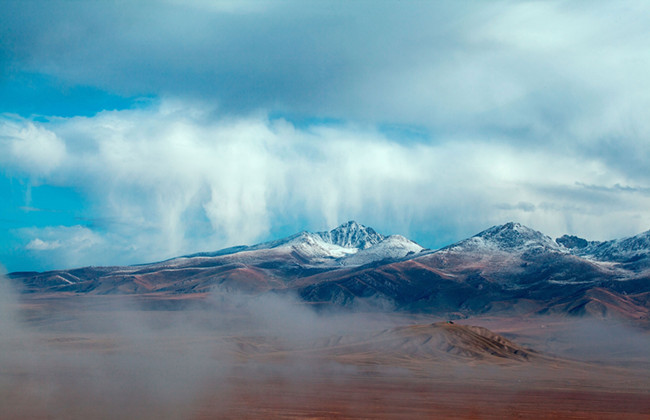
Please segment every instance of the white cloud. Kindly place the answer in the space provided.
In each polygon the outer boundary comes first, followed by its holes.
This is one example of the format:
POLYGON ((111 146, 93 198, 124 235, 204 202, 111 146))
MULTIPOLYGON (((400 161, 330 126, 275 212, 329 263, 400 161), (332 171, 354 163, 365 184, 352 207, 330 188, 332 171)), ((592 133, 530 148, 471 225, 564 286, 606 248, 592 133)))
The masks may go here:
POLYGON ((40 261, 45 261, 48 268, 68 268, 86 265, 108 264, 106 257, 113 257, 125 253, 124 244, 117 243, 121 238, 111 242, 114 235, 110 233, 104 236, 84 226, 78 225, 74 226, 50 226, 42 228, 21 228, 16 230, 16 235, 26 241, 25 249, 34 253, 33 258, 40 261))
POLYGON ((33 177, 45 176, 58 167, 65 158, 66 152, 65 143, 60 139, 53 132, 31 122, 17 117, 4 116, 0 121, 0 163, 4 167, 23 174, 28 174, 33 177))
POLYGON ((44 241, 39 238, 35 238, 28 243, 25 247, 27 250, 44 251, 57 249, 61 247, 61 243, 59 240, 51 241, 44 241))
POLYGON ((43 258, 78 263, 140 262, 240 243, 251 243, 292 229, 324 229, 354 217, 387 233, 401 233, 438 247, 494 224, 516 219, 555 236, 567 232, 601 240, 649 229, 650 137, 650 55, 646 53, 650 26, 647 1, 591 2, 540 1, 379 3, 358 1, 334 6, 329 2, 223 2, 193 1, 188 5, 171 0, 157 4, 141 3, 9 2, 0 16, 0 36, 9 52, 0 71, 31 81, 35 74, 58 90, 85 86, 120 95, 144 95, 168 99, 141 109, 103 112, 95 116, 34 121, 5 115, 0 120, 0 170, 10 177, 28 178, 30 182, 72 187, 88 202, 85 217, 103 220, 102 226, 22 230, 24 243, 43 258), (405 142, 388 138, 375 128, 385 124, 421 127, 431 138, 405 142), (268 114, 339 118, 349 125, 308 126, 267 118, 268 114))
MULTIPOLYGON (((650 195, 640 179, 629 176, 599 159, 547 149, 521 149, 499 141, 488 143, 479 139, 452 138, 436 143, 391 141, 375 129, 350 126, 313 126, 300 129, 284 121, 257 116, 237 118, 213 118, 213 113, 185 104, 171 113, 167 105, 137 110, 103 112, 93 117, 81 117, 47 123, 21 121, 23 125, 63 142, 67 151, 48 175, 59 184, 76 188, 90 204, 93 217, 109 221, 100 231, 80 226, 21 230, 30 250, 46 250, 59 261, 74 265, 143 262, 236 244, 249 244, 275 235, 277 225, 292 231, 329 228, 354 217, 387 233, 400 233, 431 241, 425 245, 440 246, 494 224, 516 219, 553 235, 571 232, 598 239, 637 233, 650 227, 650 195)), ((31 159, 17 156, 15 164, 29 169, 19 159, 31 159)), ((36 174, 44 176, 39 168, 32 167, 36 174)))

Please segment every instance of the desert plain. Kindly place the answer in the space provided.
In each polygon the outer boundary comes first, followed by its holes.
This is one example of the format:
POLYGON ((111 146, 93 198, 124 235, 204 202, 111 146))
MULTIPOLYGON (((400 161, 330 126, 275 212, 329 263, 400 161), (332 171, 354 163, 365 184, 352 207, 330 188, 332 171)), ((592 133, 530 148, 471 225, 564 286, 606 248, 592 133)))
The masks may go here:
POLYGON ((504 418, 641 419, 650 418, 650 331, 644 322, 607 318, 504 314, 449 320, 430 315, 382 311, 347 311, 316 308, 284 296, 216 295, 178 296, 108 296, 22 295, 7 293, 3 296, 0 353, 0 419, 115 419, 309 418, 386 419, 417 418, 498 419, 504 418))

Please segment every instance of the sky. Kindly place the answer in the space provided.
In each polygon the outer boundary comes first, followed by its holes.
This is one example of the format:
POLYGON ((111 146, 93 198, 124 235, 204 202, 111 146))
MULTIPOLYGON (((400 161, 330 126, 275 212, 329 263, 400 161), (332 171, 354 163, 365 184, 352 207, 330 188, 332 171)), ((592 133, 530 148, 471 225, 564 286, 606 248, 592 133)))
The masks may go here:
POLYGON ((152 262, 185 254, 274 239, 305 230, 320 232, 352 219, 386 234, 401 234, 435 250, 495 225, 516 221, 555 237, 568 233, 596 241, 631 236, 650 229, 650 19, 650 3, 645 1, 227 1, 3 1, 0 23, 0 262, 9 272, 152 262))

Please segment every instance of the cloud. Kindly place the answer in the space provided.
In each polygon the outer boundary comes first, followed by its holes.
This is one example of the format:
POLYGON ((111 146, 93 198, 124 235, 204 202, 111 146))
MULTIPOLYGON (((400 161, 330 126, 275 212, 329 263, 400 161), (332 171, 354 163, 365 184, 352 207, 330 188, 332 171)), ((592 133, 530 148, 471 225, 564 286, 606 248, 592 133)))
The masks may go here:
MULTIPOLYGON (((597 159, 548 151, 521 149, 501 142, 488 143, 468 138, 452 142, 403 142, 388 138, 377 129, 352 124, 296 126, 285 120, 256 115, 238 118, 217 115, 211 110, 176 101, 134 110, 103 112, 93 117, 79 117, 39 122, 24 120, 13 123, 33 128, 36 143, 42 134, 62 142, 67 152, 43 180, 76 189, 89 204, 90 217, 80 216, 77 220, 105 220, 111 223, 91 223, 87 226, 24 228, 16 231, 28 248, 61 265, 131 263, 144 262, 237 244, 248 244, 305 229, 322 230, 353 218, 387 233, 399 233, 414 237, 428 247, 442 246, 493 224, 515 219, 555 236, 567 232, 598 239, 609 235, 634 234, 646 229, 650 222, 646 211, 650 199, 644 189, 631 188, 595 189, 584 185, 639 185, 642 180, 626 176, 597 159), (620 222, 608 223, 613 214, 620 222)), ((21 162, 25 157, 15 159, 16 167, 29 168, 21 162)), ((34 175, 46 176, 34 166, 34 175)))
POLYGON ((526 202, 520 202, 516 204, 501 203, 496 205, 497 208, 503 210, 520 210, 526 212, 531 212, 535 211, 536 207, 534 204, 526 202))
POLYGON ((577 186, 584 188, 588 190, 608 192, 634 193, 638 193, 646 195, 650 194, 650 188, 646 187, 642 187, 625 185, 615 184, 611 186, 599 185, 588 185, 581 183, 576 183, 577 186))
MULTIPOLYGON (((86 196, 90 207, 77 218, 111 250, 103 256, 135 262, 270 238, 304 228, 325 229, 352 217, 390 233, 406 234, 430 247, 442 246, 504 220, 519 220, 552 235, 570 233, 601 240, 648 230, 647 198, 650 124, 645 112, 650 106, 650 60, 645 52, 650 25, 647 2, 632 1, 572 3, 558 1, 418 3, 352 2, 343 6, 329 2, 218 2, 180 2, 114 4, 109 2, 8 2, 0 19, 3 58, 0 70, 8 83, 31 74, 44 75, 61 90, 85 85, 115 95, 152 98, 126 110, 83 113, 90 117, 2 117, 0 163, 7 176, 74 188, 86 196)), ((36 239, 51 241, 35 231, 32 237, 23 237, 23 246, 36 239)))
POLYGON ((0 163, 3 167, 12 169, 21 173, 25 173, 37 178, 49 174, 64 160, 66 152, 65 143, 52 132, 30 122, 26 120, 4 116, 0 121, 0 163))
POLYGON ((644 111, 650 107, 650 59, 645 52, 650 25, 647 2, 630 0, 619 2, 596 1, 588 4, 547 1, 464 3, 417 2, 405 7, 399 3, 353 2, 342 7, 325 1, 307 6, 301 2, 262 3, 258 2, 192 2, 189 6, 180 2, 116 4, 105 2, 8 2, 1 22, 3 45, 9 53, 3 72, 47 74, 64 86, 90 85, 120 95, 177 98, 239 118, 259 112, 310 117, 327 117, 373 125, 386 124, 426 127, 435 141, 456 141, 463 136, 535 150, 558 150, 599 160, 618 171, 650 182, 648 171, 650 125, 644 111))
POLYGON ((211 2, 192 2, 189 6, 178 2, 121 4, 95 3, 47 2, 9 2, 2 26, 6 46, 13 58, 6 63, 15 71, 43 72, 58 78, 63 83, 89 85, 128 95, 152 95, 192 98, 218 103, 223 111, 239 114, 261 109, 366 121, 420 124, 443 130, 512 130, 541 141, 570 128, 592 139, 588 132, 607 127, 617 133, 626 128, 622 111, 635 113, 633 125, 647 126, 639 116, 649 99, 648 59, 644 53, 648 32, 647 3, 638 1, 570 3, 560 1, 486 2, 417 2, 404 7, 400 2, 354 2, 343 5, 325 1, 306 5, 302 2, 219 2, 215 8, 211 2))
POLYGON ((61 247, 61 242, 57 240, 53 241, 44 241, 39 238, 35 238, 28 243, 25 247, 28 250, 34 250, 38 251, 53 250, 61 247))
POLYGON ((84 265, 96 265, 100 263, 108 264, 102 254, 108 250, 122 248, 123 253, 128 252, 128 246, 116 239, 116 243, 109 245, 109 241, 113 236, 112 232, 101 234, 83 226, 49 226, 41 228, 21 228, 14 230, 15 235, 25 241, 24 249, 32 254, 34 259, 48 261, 47 268, 55 268, 72 267, 84 265))

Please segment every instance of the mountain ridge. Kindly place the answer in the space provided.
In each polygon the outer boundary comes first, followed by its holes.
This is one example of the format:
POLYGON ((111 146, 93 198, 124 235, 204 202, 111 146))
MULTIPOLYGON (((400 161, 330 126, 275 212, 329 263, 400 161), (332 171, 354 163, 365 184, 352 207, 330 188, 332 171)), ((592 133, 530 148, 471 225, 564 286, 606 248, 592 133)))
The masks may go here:
POLYGON ((646 232, 632 237, 595 244, 565 237, 554 240, 540 232, 515 222, 494 226, 471 237, 435 251, 425 250, 414 242, 400 235, 385 236, 354 221, 349 221, 329 231, 300 233, 276 240, 249 246, 237 246, 209 253, 200 253, 150 264, 122 267, 89 267, 40 273, 12 273, 8 276, 22 284, 25 293, 124 294, 147 296, 203 295, 214 292, 291 293, 310 304, 340 306, 353 308, 364 302, 383 302, 398 310, 468 314, 500 311, 557 312, 567 314, 620 314, 631 317, 645 317, 650 310, 650 235, 646 232))

